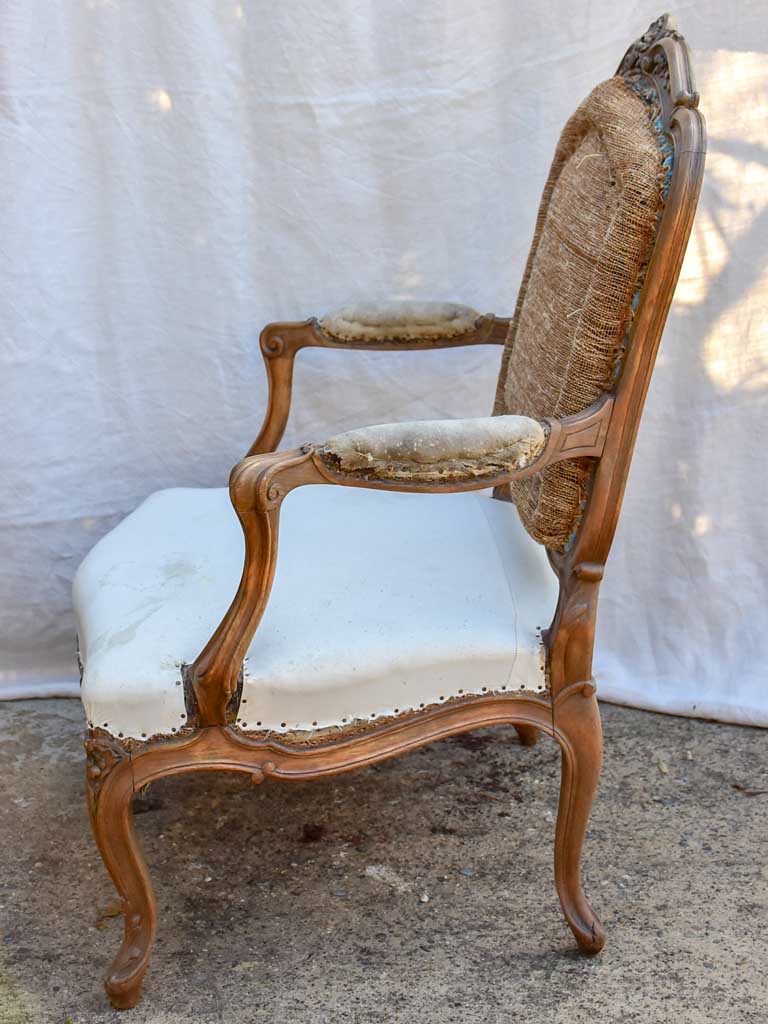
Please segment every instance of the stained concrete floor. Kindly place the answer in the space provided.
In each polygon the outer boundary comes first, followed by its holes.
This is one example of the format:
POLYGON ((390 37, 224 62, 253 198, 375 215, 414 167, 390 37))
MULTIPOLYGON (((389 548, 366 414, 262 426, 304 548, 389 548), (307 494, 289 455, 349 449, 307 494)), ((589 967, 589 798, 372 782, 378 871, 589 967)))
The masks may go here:
POLYGON ((109 1009, 99 979, 119 943, 121 921, 114 915, 114 893, 89 834, 83 791, 82 716, 75 701, 50 700, 0 704, 0 1024, 96 1024, 100 1022, 342 1024, 477 1022, 767 1023, 768 1017, 768 733, 603 706, 607 760, 585 855, 585 884, 609 931, 606 949, 595 959, 577 954, 560 914, 550 874, 559 762, 556 746, 546 739, 530 750, 520 746, 513 731, 499 728, 449 740, 383 765, 326 781, 252 786, 245 777, 211 773, 160 781, 145 796, 136 822, 157 888, 160 917, 158 941, 139 1008, 125 1014, 109 1009))

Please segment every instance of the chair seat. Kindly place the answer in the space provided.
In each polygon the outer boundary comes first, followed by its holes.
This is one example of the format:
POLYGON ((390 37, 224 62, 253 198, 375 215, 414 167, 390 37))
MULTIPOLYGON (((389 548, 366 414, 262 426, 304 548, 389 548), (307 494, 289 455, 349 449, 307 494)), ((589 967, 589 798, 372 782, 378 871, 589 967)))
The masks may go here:
MULTIPOLYGON (((341 726, 429 706, 462 694, 498 691, 546 691, 540 632, 552 620, 558 587, 544 550, 527 536, 513 506, 481 494, 412 494, 314 485, 290 493, 282 508, 278 562, 271 598, 246 658, 238 725, 245 730, 286 732, 341 726)), ((141 739, 180 731, 187 719, 180 666, 194 660, 218 624, 236 592, 243 564, 243 537, 226 489, 171 489, 154 494, 96 546, 81 565, 74 584, 83 670, 82 696, 89 724, 119 736, 141 739)))

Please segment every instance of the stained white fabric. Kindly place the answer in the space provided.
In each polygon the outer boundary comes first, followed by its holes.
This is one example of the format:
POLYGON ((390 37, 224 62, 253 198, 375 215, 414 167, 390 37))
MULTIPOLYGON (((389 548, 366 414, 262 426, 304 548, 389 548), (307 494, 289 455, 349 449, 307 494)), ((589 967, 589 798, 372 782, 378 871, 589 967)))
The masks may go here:
MULTIPOLYGON (((277 570, 269 604, 245 659, 243 691, 238 721, 242 728, 283 731, 341 726, 436 704, 464 694, 513 690, 544 691, 545 679, 540 633, 554 612, 558 585, 543 549, 528 537, 511 505, 477 494, 421 495, 313 486, 293 492, 283 505, 277 570)), ((93 549, 77 573, 74 589, 84 667, 82 697, 89 723, 115 734, 139 739, 176 731, 187 722, 180 666, 193 662, 229 605, 242 572, 243 538, 226 489, 171 489, 153 495, 93 549)))
MULTIPOLYGON (((405 6, 335 0, 276 4, 238 0, 131 4, 100 0, 7 0, 0 8, 4 74, 0 106, 0 221, 2 480, 0 491, 0 688, 4 696, 77 692, 70 584, 78 563, 93 543, 151 492, 168 486, 220 486, 258 431, 267 396, 257 332, 269 320, 305 318, 348 303, 393 298, 466 302, 483 312, 512 312, 546 172, 562 123, 596 82, 612 74, 626 45, 661 11, 655 0, 600 0, 585 6, 492 0, 418 0, 405 6)), ((674 10, 692 48, 711 140, 701 206, 653 380, 600 609, 595 667, 602 696, 670 711, 768 725, 767 649, 768 474, 763 471, 768 379, 768 23, 762 1, 688 0, 674 10)), ((420 354, 304 351, 297 360, 295 410, 285 441, 290 445, 376 422, 489 413, 500 351, 481 347, 420 354)))

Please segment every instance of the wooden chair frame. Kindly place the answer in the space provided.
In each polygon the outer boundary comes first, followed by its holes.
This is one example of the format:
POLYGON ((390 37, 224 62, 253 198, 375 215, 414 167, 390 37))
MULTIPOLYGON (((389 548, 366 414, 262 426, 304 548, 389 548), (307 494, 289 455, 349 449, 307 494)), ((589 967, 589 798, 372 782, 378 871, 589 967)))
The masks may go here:
POLYGON ((333 471, 312 446, 276 453, 288 419, 295 354, 304 347, 404 350, 505 343, 509 319, 481 316, 473 332, 458 337, 419 341, 343 342, 326 335, 316 320, 267 325, 260 340, 269 382, 269 403, 263 427, 247 457, 231 471, 230 494, 245 535, 245 566, 237 595, 217 630, 185 675, 190 707, 189 728, 178 738, 125 743, 96 728, 86 738, 88 804, 95 837, 106 866, 121 897, 125 921, 124 938, 104 985, 115 1007, 135 1006, 150 957, 156 929, 156 907, 148 872, 132 826, 132 796, 155 779, 188 771, 217 770, 244 772, 256 783, 269 779, 303 780, 352 770, 468 730, 504 723, 515 726, 524 744, 534 742, 539 731, 553 738, 562 748, 562 776, 555 845, 555 878, 562 909, 580 948, 593 953, 603 948, 604 930, 582 891, 579 858, 601 766, 602 737, 591 667, 599 587, 618 517, 638 426, 656 354, 690 232, 703 172, 706 136, 684 41, 661 18, 628 51, 617 72, 628 79, 647 80, 662 96, 664 128, 674 148, 674 169, 663 216, 635 315, 622 371, 613 392, 580 415, 550 422, 546 448, 531 465, 510 475, 433 485, 363 479, 333 471), (243 660, 267 603, 275 568, 281 503, 293 488, 310 484, 358 486, 439 493, 495 486, 500 498, 508 481, 535 473, 559 459, 587 456, 596 460, 589 500, 572 545, 565 553, 548 552, 559 581, 559 599, 552 624, 544 634, 550 687, 546 694, 514 693, 468 696, 425 710, 404 714, 384 724, 346 733, 330 743, 303 745, 239 731, 233 724, 243 660))

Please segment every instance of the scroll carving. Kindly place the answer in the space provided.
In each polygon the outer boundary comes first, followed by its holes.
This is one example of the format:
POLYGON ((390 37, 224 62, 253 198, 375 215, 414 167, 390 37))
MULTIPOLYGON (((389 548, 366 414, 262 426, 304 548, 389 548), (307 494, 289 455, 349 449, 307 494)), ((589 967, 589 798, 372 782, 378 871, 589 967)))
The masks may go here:
POLYGON ((260 342, 260 347, 265 358, 269 359, 281 356, 285 350, 285 341, 281 335, 274 335, 268 332, 263 332, 260 342))
POLYGON ((675 28, 669 16, 665 14, 651 24, 646 32, 629 47, 616 72, 630 83, 644 78, 650 79, 658 90, 667 122, 670 114, 670 108, 679 106, 695 108, 698 103, 687 46, 683 37, 675 28))

